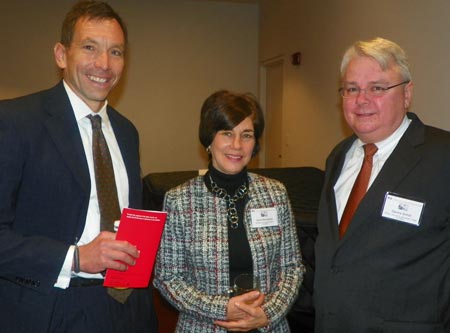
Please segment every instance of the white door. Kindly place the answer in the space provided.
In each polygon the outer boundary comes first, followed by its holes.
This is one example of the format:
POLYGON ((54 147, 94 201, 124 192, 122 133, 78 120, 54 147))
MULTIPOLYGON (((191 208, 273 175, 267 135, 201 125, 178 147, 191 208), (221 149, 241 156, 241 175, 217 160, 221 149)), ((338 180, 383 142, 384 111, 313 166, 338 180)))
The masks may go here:
POLYGON ((261 69, 261 95, 263 108, 265 109, 265 119, 266 123, 264 139, 264 153, 265 167, 283 167, 283 154, 282 123, 283 119, 282 115, 283 97, 283 59, 279 58, 266 62, 264 62, 261 69))

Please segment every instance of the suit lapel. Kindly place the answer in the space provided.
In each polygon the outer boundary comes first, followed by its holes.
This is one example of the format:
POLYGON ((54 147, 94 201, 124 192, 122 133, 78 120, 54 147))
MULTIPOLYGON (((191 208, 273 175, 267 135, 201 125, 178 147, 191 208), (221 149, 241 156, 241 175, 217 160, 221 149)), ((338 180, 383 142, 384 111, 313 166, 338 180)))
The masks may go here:
POLYGON ((334 187, 340 175, 345 161, 345 157, 347 152, 356 138, 356 136, 352 136, 345 140, 340 146, 336 148, 334 157, 331 158, 329 167, 330 171, 325 183, 325 192, 327 203, 329 220, 331 224, 329 229, 332 230, 333 238, 336 243, 339 241, 338 222, 337 216, 336 201, 334 187))
POLYGON ((89 192, 90 188, 90 180, 88 167, 80 134, 73 110, 66 92, 61 81, 60 83, 49 91, 49 97, 45 106, 45 110, 49 113, 49 117, 44 124, 58 151, 72 173, 83 189, 89 192))
POLYGON ((348 228, 345 236, 342 240, 342 243, 351 238, 353 234, 367 223, 378 223, 376 219, 368 217, 373 214, 381 216, 383 204, 385 198, 386 192, 395 192, 398 187, 409 173, 421 160, 421 155, 416 152, 415 147, 423 142, 424 138, 424 126, 416 116, 412 114, 408 114, 409 118, 413 119, 409 127, 390 156, 387 160, 376 178, 358 207, 348 228))
POLYGON ((130 128, 116 111, 110 107, 108 107, 108 116, 116 138, 127 172, 129 184, 129 207, 141 208, 141 174, 139 161, 138 142, 136 142, 136 138, 133 132, 130 132, 130 128))

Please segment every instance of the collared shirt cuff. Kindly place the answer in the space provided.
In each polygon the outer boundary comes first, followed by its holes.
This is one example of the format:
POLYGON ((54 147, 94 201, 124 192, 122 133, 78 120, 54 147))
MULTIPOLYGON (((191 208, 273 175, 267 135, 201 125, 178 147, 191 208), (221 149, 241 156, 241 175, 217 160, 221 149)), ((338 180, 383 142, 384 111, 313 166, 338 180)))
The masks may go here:
POLYGON ((54 287, 63 289, 67 289, 69 287, 71 278, 72 269, 75 246, 71 245, 68 250, 66 257, 59 275, 55 284, 54 287))

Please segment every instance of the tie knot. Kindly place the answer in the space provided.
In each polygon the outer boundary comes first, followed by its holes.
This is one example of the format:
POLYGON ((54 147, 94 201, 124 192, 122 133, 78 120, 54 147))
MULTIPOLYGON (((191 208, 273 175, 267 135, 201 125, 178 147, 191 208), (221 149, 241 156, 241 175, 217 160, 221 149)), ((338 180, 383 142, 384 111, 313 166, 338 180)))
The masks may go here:
POLYGON ((378 149, 376 145, 372 143, 371 143, 363 146, 365 154, 365 157, 367 157, 371 158, 376 153, 378 149))
POLYGON ((90 119, 92 126, 93 129, 101 129, 101 124, 102 118, 98 115, 88 115, 87 117, 90 119))

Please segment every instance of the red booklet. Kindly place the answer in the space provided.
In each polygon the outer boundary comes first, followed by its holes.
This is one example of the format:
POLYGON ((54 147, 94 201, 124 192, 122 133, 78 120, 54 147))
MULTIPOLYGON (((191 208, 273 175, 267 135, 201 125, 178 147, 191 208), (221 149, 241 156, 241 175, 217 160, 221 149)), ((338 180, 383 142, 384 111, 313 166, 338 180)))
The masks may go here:
POLYGON ((153 211, 124 208, 121 217, 119 226, 116 237, 117 240, 126 240, 137 247, 140 252, 140 254, 134 266, 129 266, 128 270, 124 272, 110 269, 107 270, 104 282, 104 287, 129 288, 145 288, 148 286, 158 249, 167 214, 166 212, 157 211, 153 211))

